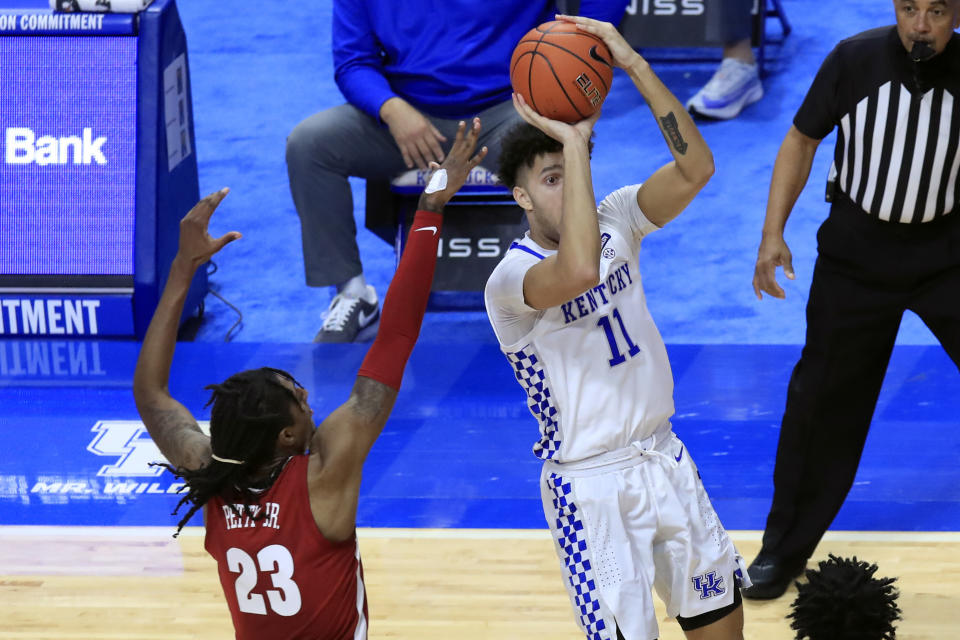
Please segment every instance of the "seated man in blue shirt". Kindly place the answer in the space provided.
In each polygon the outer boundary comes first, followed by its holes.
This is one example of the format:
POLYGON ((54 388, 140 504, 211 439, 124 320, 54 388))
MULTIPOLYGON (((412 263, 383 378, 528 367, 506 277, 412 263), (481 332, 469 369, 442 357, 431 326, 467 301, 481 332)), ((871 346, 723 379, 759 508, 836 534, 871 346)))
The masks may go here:
POLYGON ((297 125, 287 139, 286 157, 292 196, 300 218, 307 285, 315 287, 336 286, 337 293, 315 342, 353 342, 366 327, 372 327, 380 314, 376 292, 365 280, 358 248, 349 176, 386 180, 409 168, 425 169, 430 161, 442 162, 460 121, 479 115, 483 127, 477 146, 490 149, 484 164, 495 165, 500 152, 499 135, 519 120, 510 99, 509 59, 518 40, 534 26, 553 19, 556 8, 553 0, 489 0, 481 4, 467 0, 448 0, 441 4, 426 0, 410 0, 401 6, 387 0, 334 0, 332 38, 336 82, 349 103, 318 112, 297 125))

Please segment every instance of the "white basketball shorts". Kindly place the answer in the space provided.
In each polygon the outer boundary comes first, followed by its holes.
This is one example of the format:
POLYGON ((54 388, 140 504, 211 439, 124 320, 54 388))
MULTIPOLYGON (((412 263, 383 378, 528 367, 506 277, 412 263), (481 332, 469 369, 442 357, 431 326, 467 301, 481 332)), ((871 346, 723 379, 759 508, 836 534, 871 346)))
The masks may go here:
POLYGON ((694 617, 732 604, 736 588, 750 586, 745 563, 719 521, 702 484, 699 473, 682 441, 667 426, 652 437, 626 448, 574 463, 544 462, 541 478, 541 494, 546 518, 553 535, 563 577, 579 625, 590 640, 617 640, 617 626, 626 640, 652 640, 660 636, 651 593, 655 588, 671 616, 694 617))

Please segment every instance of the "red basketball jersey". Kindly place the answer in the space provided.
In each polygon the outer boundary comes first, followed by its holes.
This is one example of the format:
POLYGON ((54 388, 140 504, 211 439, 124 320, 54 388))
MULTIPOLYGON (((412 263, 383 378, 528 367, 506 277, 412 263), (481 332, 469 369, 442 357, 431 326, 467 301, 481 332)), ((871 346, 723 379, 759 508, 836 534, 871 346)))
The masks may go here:
POLYGON ((241 518, 220 496, 207 502, 205 548, 217 562, 220 580, 227 600, 238 640, 256 639, 365 640, 367 636, 367 607, 362 568, 356 538, 342 543, 329 542, 318 530, 311 511, 307 483, 308 455, 290 457, 273 486, 263 493, 258 504, 251 507, 240 506, 241 518), (248 517, 252 509, 259 519, 248 517))

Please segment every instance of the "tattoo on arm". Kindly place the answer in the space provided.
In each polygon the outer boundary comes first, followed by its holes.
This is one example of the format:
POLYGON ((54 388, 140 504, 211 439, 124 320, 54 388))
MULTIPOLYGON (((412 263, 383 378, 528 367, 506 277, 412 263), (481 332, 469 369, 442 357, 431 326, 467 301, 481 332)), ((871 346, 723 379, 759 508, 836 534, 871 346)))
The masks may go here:
POLYGON ((679 130, 679 125, 674 112, 669 112, 666 116, 659 118, 663 131, 664 135, 672 146, 680 155, 684 155, 688 149, 688 144, 682 137, 679 130))
POLYGON ((397 392, 391 388, 372 379, 361 376, 356 379, 353 390, 354 402, 354 409, 360 416, 369 421, 373 421, 385 411, 389 412, 396 397, 397 392))
POLYGON ((323 491, 348 489, 354 492, 359 486, 359 480, 364 460, 382 430, 392 409, 397 393, 394 389, 365 376, 358 376, 347 401, 328 416, 314 433, 311 443, 311 454, 317 453, 323 462, 324 475, 330 484, 323 491))
POLYGON ((148 408, 143 411, 142 417, 152 438, 160 450, 173 466, 180 467, 195 468, 205 463, 210 451, 209 440, 202 432, 194 419, 179 408, 148 408))

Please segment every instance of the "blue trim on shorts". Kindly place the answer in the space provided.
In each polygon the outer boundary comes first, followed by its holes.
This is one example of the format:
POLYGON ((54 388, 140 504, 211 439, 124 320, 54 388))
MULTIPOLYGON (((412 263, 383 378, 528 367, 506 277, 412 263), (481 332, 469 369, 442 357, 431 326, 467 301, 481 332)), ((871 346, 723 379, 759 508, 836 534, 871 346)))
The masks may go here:
POLYGON ((587 552, 584 525, 578 514, 578 506, 571 500, 572 483, 564 480, 561 476, 551 473, 547 479, 547 484, 554 496, 552 503, 556 513, 555 526, 557 536, 556 540, 562 553, 562 559, 568 575, 566 577, 572 591, 575 609, 588 640, 614 640, 610 633, 615 630, 608 629, 604 620, 592 563, 587 552))

